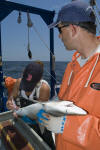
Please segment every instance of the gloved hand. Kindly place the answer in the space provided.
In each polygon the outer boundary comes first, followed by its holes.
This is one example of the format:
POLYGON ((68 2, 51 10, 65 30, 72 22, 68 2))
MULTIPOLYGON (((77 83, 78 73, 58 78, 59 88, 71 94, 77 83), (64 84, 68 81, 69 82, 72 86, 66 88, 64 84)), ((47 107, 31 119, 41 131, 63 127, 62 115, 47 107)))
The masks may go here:
POLYGON ((46 128, 54 133, 63 133, 65 123, 66 119, 66 116, 56 117, 49 115, 49 120, 45 122, 46 124, 46 128))
POLYGON ((21 118, 25 123, 36 124, 36 121, 35 120, 31 120, 29 117, 25 116, 21 117, 21 118))
POLYGON ((42 125, 46 127, 46 128, 54 133, 63 133, 65 123, 66 119, 66 116, 57 117, 51 116, 53 115, 48 115, 42 108, 37 114, 38 120, 42 125))
POLYGON ((38 119, 38 122, 42 124, 43 124, 43 123, 46 119, 48 121, 49 116, 47 116, 47 114, 42 108, 36 115, 38 119))

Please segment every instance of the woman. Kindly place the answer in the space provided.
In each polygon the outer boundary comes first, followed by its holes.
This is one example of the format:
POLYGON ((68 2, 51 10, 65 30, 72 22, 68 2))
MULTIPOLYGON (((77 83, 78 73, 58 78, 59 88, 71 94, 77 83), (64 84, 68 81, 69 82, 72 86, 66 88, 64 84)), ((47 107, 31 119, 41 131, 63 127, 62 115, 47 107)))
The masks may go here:
MULTIPOLYGON (((43 63, 42 63, 39 61, 35 62, 33 62, 27 65, 24 70, 22 77, 23 78, 16 79, 16 83, 15 81, 12 91, 12 93, 10 90, 10 94, 9 96, 6 104, 8 109, 10 110, 14 110, 16 108, 28 106, 28 105, 33 104, 32 100, 44 101, 48 101, 48 100, 50 96, 50 87, 49 85, 46 81, 42 79, 43 71, 43 63)), ((55 149, 55 146, 53 141, 51 132, 45 129, 43 133, 41 131, 38 123, 34 124, 29 125, 43 138, 43 140, 53 149, 55 149)), ((8 79, 5 79, 5 84, 7 80, 8 79)), ((6 86, 7 88, 7 83, 6 86)))

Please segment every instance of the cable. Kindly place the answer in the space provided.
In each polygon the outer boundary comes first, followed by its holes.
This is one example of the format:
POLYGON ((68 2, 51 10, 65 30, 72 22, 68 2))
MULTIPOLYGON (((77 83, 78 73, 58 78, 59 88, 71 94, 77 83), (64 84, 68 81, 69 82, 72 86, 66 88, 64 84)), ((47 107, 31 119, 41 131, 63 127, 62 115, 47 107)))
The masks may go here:
POLYGON ((36 32, 38 36, 45 46, 50 52, 53 56, 55 55, 50 51, 50 49, 44 40, 41 36, 39 32, 37 30, 35 26, 33 24, 33 28, 35 32, 36 32))

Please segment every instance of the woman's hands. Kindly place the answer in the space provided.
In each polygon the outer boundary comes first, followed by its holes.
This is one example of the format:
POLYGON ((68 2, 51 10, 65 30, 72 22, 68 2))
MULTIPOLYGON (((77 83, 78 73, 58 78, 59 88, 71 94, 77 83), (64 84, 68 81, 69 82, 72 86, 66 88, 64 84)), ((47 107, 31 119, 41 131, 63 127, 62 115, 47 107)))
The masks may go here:
POLYGON ((12 97, 10 97, 7 102, 6 105, 9 110, 18 110, 19 108, 15 103, 12 97))

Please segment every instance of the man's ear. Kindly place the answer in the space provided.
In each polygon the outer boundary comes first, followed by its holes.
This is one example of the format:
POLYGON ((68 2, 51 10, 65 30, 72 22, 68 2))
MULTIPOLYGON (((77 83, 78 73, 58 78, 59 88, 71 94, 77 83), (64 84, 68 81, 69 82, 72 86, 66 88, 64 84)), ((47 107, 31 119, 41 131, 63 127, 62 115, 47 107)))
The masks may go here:
POLYGON ((70 24, 70 26, 72 33, 72 37, 75 37, 77 34, 79 30, 78 26, 76 25, 70 24))

